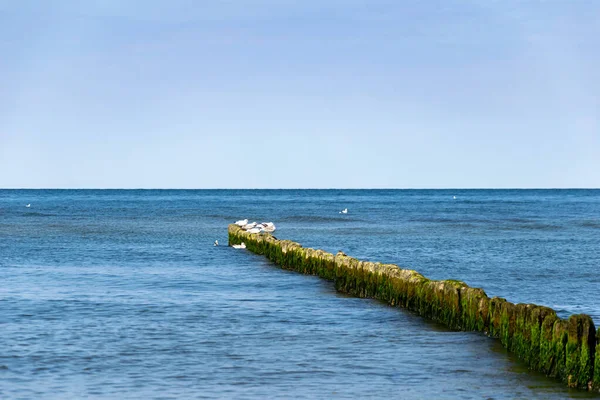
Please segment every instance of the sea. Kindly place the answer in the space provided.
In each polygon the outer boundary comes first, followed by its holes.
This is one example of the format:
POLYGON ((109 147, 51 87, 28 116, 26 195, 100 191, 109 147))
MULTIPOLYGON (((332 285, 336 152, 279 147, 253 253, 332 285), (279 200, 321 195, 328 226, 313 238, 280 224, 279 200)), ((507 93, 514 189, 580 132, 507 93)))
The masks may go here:
POLYGON ((528 370, 526 365, 482 333, 454 331, 402 309, 371 299, 354 298, 335 291, 333 282, 281 269, 261 256, 227 246, 227 225, 239 219, 276 223, 275 236, 334 253, 340 250, 357 259, 391 263, 418 271, 430 279, 457 279, 513 302, 533 303, 554 308, 563 317, 586 312, 600 325, 600 190, 0 190, 0 399, 248 399, 281 398, 308 399, 384 398, 403 399, 537 399, 598 398, 595 394, 566 388, 565 384, 528 370))

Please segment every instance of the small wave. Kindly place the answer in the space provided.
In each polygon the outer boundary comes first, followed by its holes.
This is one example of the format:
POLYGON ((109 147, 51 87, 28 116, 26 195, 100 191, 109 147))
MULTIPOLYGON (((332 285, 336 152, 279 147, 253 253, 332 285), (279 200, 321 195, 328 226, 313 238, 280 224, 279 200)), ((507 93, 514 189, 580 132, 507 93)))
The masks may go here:
POLYGON ((308 222, 312 223, 325 222, 358 222, 363 220, 351 218, 352 217, 343 216, 335 217, 313 216, 290 216, 284 217, 279 220, 282 222, 308 222))
POLYGON ((455 225, 461 225, 468 224, 466 225, 481 224, 496 224, 499 222, 491 219, 475 218, 453 218, 433 217, 428 218, 412 218, 408 220, 411 222, 416 222, 437 223, 455 225))
POLYGON ((460 200, 460 203, 465 204, 475 204, 488 205, 492 204, 505 205, 510 204, 508 205, 521 204, 529 204, 532 202, 531 201, 509 200, 499 200, 495 199, 485 200, 470 200, 466 199, 464 200, 460 200))
POLYGON ((579 224, 579 225, 583 227, 590 228, 600 229, 600 221, 584 221, 579 224))
POLYGON ((433 217, 431 218, 412 218, 408 220, 411 222, 421 222, 440 223, 454 223, 459 222, 459 220, 447 218, 439 218, 433 217))
POLYGON ((536 224, 511 225, 498 225, 495 229, 502 231, 558 231, 564 229, 564 227, 558 225, 546 224, 541 224, 536 224))
POLYGON ((23 216, 28 217, 47 217, 56 216, 56 214, 49 214, 37 212, 27 212, 23 214, 23 216))
POLYGON ((509 222, 520 223, 531 223, 535 222, 535 220, 522 218, 509 218, 505 220, 509 222))
POLYGON ((362 236, 395 236, 399 235, 399 231, 391 229, 365 228, 361 228, 356 229, 340 228, 328 230, 338 235, 343 236, 355 236, 353 237, 362 236))
POLYGON ((461 373, 471 373, 472 371, 473 370, 461 369, 457 369, 452 371, 451 372, 459 374, 459 373, 463 374, 461 373))
POLYGON ((174 217, 177 219, 200 218, 206 218, 230 221, 232 222, 240 219, 240 215, 218 214, 206 214, 199 212, 195 212, 193 213, 183 213, 174 217))
POLYGON ((232 221, 239 220, 239 216, 236 216, 228 214, 212 214, 192 213, 187 213, 189 214, 184 214, 184 217, 198 217, 196 216, 218 219, 230 220, 232 221))
POLYGON ((527 224, 519 226, 519 229, 540 230, 549 231, 555 230, 559 230, 563 228, 562 226, 550 224, 538 223, 533 223, 531 224, 527 224))
POLYGON ((559 317, 567 319, 572 315, 581 313, 587 311, 583 306, 579 305, 569 305, 559 304, 555 304, 550 306, 553 310, 554 309, 559 317))

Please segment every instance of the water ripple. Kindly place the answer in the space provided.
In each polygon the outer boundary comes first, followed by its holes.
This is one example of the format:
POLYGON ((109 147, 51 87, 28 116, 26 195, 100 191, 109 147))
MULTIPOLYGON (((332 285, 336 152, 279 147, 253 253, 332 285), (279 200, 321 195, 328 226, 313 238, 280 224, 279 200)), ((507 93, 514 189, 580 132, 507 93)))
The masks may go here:
POLYGON ((531 372, 493 340, 474 333, 454 332, 406 311, 336 293, 330 282, 278 269, 263 258, 225 246, 213 247, 214 239, 227 243, 226 223, 245 216, 261 216, 278 224, 277 237, 294 239, 310 247, 344 251, 359 258, 395 263, 416 269, 434 279, 457 278, 515 302, 533 302, 554 307, 561 316, 584 312, 600 321, 600 298, 589 294, 597 292, 600 239, 595 233, 600 206, 599 191, 459 191, 456 202, 444 191, 0 191, 0 308, 0 329, 0 399, 35 398, 162 399, 185 398, 444 398, 448 399, 579 398, 592 395, 568 390, 563 384, 531 372), (40 210, 23 212, 24 197, 40 210), (337 210, 348 207, 352 214, 340 215, 337 210))

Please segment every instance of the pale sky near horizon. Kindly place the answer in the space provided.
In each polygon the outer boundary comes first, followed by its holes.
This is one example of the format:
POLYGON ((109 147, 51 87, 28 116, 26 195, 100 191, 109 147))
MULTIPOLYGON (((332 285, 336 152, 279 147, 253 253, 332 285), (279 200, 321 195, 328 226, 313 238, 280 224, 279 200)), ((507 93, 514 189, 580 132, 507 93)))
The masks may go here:
POLYGON ((402 0, 245 0, 233 1, 168 0, 124 1, 0 0, 0 188, 477 188, 600 187, 600 0, 515 0, 402 0))

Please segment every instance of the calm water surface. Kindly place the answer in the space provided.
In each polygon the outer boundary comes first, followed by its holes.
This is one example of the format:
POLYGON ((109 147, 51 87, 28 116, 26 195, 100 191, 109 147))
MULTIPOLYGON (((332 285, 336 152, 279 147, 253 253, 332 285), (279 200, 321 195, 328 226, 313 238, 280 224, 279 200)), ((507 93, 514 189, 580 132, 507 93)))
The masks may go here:
POLYGON ((531 372, 493 340, 476 333, 454 332, 400 309, 388 307, 376 301, 352 298, 336 293, 331 282, 278 269, 261 257, 225 246, 213 247, 214 240, 227 244, 227 224, 241 218, 277 223, 276 236, 332 252, 341 250, 354 257, 413 268, 433 279, 458 279, 514 302, 530 302, 551 306, 563 316, 584 312, 600 323, 600 190, 300 190, 244 191, 0 190, 0 399, 128 398, 135 399, 204 398, 363 398, 440 399, 587 398, 593 395, 564 388, 563 384, 531 372), (347 215, 338 214, 342 208, 350 209, 347 215))

